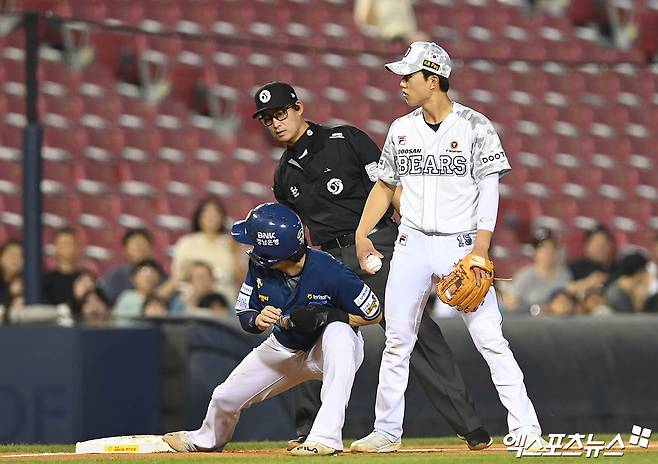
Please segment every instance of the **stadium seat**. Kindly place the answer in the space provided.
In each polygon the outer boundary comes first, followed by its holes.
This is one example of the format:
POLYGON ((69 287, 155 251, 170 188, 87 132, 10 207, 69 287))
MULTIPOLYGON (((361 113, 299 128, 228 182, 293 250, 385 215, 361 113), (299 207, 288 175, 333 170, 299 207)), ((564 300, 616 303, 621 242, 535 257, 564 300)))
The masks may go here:
MULTIPOLYGON (((17 7, 130 27, 122 31, 93 27, 90 34, 95 56, 92 65, 76 70, 66 63, 60 28, 44 27, 41 36, 45 44, 40 62, 40 113, 44 127, 44 192, 50 229, 59 219, 75 223, 80 212, 90 246, 116 254, 118 250, 110 235, 94 238, 94 215, 107 222, 109 228, 136 222, 166 228, 156 239, 160 259, 182 232, 166 216, 187 218, 199 196, 209 191, 224 197, 234 217, 241 217, 255 204, 271 197, 270 188, 279 150, 258 122, 252 120, 254 88, 271 80, 292 81, 306 105, 305 117, 320 123, 346 121, 361 127, 380 145, 393 119, 411 110, 400 98, 399 78, 381 66, 401 54, 400 45, 360 34, 354 23, 351 3, 343 1, 137 0, 17 0, 17 7), (168 97, 152 105, 143 100, 137 59, 148 49, 165 54, 168 97), (213 40, 202 40, 189 34, 212 34, 213 40)), ((506 263, 526 263, 519 246, 529 241, 529 230, 538 219, 559 221, 571 252, 580 246, 578 228, 598 218, 618 228, 621 240, 648 242, 647 237, 634 228, 658 216, 655 197, 658 124, 657 71, 640 63, 657 53, 656 12, 648 2, 637 2, 639 36, 632 49, 623 51, 586 40, 572 25, 606 21, 594 0, 571 1, 564 15, 529 13, 516 2, 473 0, 422 0, 415 5, 419 27, 443 44, 453 58, 452 98, 483 112, 495 125, 514 169, 502 179, 501 226, 495 236, 506 263), (584 60, 609 66, 583 65, 584 60)), ((5 123, 0 131, 0 205, 7 214, 1 222, 0 239, 20 230, 20 153, 25 102, 24 34, 14 33, 0 39, 0 113, 5 123)))
POLYGON ((144 14, 144 9, 141 1, 123 0, 112 1, 107 3, 108 7, 106 21, 111 22, 118 22, 129 25, 136 26, 141 22, 144 14))
POLYGON ((215 6, 216 2, 209 0, 185 0, 181 2, 180 15, 176 28, 178 31, 192 33, 207 33, 212 30, 212 24, 216 21, 218 12, 215 6))
POLYGON ((156 199, 152 196, 141 194, 137 194, 119 193, 120 214, 132 216, 142 221, 146 227, 153 229, 155 224, 155 220, 158 210, 158 204, 156 199))

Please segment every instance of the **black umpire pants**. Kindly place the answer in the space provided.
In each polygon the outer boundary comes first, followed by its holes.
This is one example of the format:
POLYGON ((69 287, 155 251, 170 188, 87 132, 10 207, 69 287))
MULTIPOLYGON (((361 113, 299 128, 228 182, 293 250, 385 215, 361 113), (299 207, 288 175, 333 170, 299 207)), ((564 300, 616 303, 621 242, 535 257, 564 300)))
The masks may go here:
MULTIPOLYGON (((482 426, 482 422, 475 410, 474 404, 467 392, 462 376, 451 351, 444 338, 438 325, 424 312, 420 323, 417 341, 411 356, 410 367, 434 407, 445 419, 457 434, 463 435, 482 426)), ((382 268, 374 275, 364 273, 360 268, 356 254, 355 245, 326 250, 360 276, 378 296, 385 309, 385 290, 395 241, 397 237, 397 227, 391 224, 369 236, 378 251, 384 255, 382 268)), ((310 381, 301 384, 293 389, 293 401, 296 431, 297 435, 308 435, 321 404, 320 399, 321 381, 310 381)), ((385 330, 385 318, 379 323, 385 330)))

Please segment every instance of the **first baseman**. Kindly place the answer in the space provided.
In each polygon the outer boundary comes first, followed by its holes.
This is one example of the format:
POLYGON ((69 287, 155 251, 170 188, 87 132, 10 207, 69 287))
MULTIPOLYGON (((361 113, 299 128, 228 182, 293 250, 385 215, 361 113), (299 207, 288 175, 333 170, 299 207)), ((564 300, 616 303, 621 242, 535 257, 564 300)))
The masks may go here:
POLYGON ((355 374, 363 360, 363 339, 357 327, 378 323, 382 316, 378 298, 354 273, 327 253, 307 247, 302 223, 298 215, 284 204, 266 203, 249 212, 247 219, 233 224, 232 235, 238 242, 251 245, 249 270, 236 302, 236 310, 243 328, 248 332, 259 333, 273 327, 271 335, 241 361, 224 382, 215 388, 203 423, 197 431, 168 433, 163 438, 176 452, 221 451, 232 436, 242 410, 281 393, 307 380, 322 380, 321 406, 305 442, 290 451, 294 455, 332 455, 342 450, 342 428, 355 374))
MULTIPOLYGON (((408 380, 410 355, 416 341, 419 323, 434 276, 444 276, 450 273, 454 264, 469 254, 477 255, 483 263, 488 260, 490 243, 497 216, 499 178, 510 170, 510 165, 494 127, 485 116, 450 99, 447 94, 451 64, 448 54, 435 43, 414 42, 401 60, 385 65, 388 70, 401 76, 402 95, 409 106, 418 108, 394 121, 389 130, 379 163, 378 180, 370 194, 356 233, 357 254, 364 271, 367 255, 379 254, 366 235, 390 205, 396 186, 402 185, 401 221, 386 289, 386 344, 381 363, 375 413, 374 431, 366 437, 353 443, 350 449, 357 452, 382 452, 398 448, 403 432, 404 396, 408 380)), ((541 430, 534 407, 526 392, 522 373, 502 333, 502 320, 493 288, 489 288, 479 310, 461 314, 476 347, 488 364, 499 398, 508 411, 508 429, 512 433, 541 444, 541 430)), ((485 277, 484 270, 477 267, 478 279, 485 277)))

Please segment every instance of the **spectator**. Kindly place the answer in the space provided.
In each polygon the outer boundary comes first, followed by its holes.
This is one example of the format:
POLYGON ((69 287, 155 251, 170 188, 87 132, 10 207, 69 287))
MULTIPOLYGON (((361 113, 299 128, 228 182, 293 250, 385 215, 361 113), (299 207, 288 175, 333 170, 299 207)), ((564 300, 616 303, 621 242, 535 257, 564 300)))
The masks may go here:
POLYGON ((649 283, 649 273, 647 270, 648 259, 641 253, 637 252, 631 252, 621 258, 618 265, 619 271, 619 275, 608 287, 605 291, 606 303, 616 312, 622 312, 626 313, 641 312, 647 299, 647 295, 649 283))
POLYGON ((205 296, 214 292, 214 277, 212 269, 207 263, 200 261, 195 261, 191 266, 189 271, 187 280, 188 286, 187 290, 183 299, 187 307, 199 307, 200 300, 205 296))
POLYGON ((406 44, 419 41, 429 41, 429 36, 425 33, 418 30, 416 19, 411 0, 356 0, 354 4, 354 18, 356 23, 365 35, 376 36, 387 41, 400 41, 406 44))
POLYGON ((22 246, 20 241, 16 239, 8 239, 0 248, 0 305, 7 307, 10 305, 10 292, 9 287, 11 282, 23 272, 23 259, 22 246))
POLYGON ((146 318, 156 317, 165 317, 169 315, 169 309, 166 300, 154 293, 151 293, 146 297, 142 306, 142 316, 146 318))
POLYGON ((602 287, 592 287, 584 291, 581 300, 581 311, 583 314, 594 315, 605 315, 614 312, 607 304, 604 292, 602 287))
POLYGON ((81 269, 80 272, 73 283, 72 297, 73 295, 72 301, 78 301, 82 300, 83 296, 89 292, 95 290, 97 281, 95 274, 90 271, 86 269, 81 269))
POLYGON ((62 228, 56 232, 53 239, 54 251, 55 268, 44 275, 44 295, 45 299, 48 304, 56 305, 73 301, 73 283, 81 272, 79 263, 81 256, 81 248, 77 234, 75 230, 71 228, 62 228))
POLYGON ((192 233, 182 236, 174 246, 172 268, 173 278, 182 280, 188 274, 192 264, 197 261, 206 262, 211 268, 215 278, 214 289, 228 296, 234 302, 237 295, 237 286, 243 272, 244 265, 239 252, 239 247, 227 232, 224 224, 225 218, 225 209, 219 200, 210 197, 202 200, 193 215, 192 222, 192 233))
POLYGON ((614 239, 608 228, 600 224, 593 229, 586 232, 584 238, 584 256, 572 262, 569 266, 573 279, 578 280, 589 277, 593 274, 599 280, 604 282, 612 276, 615 270, 614 268, 615 244, 614 239))
POLYGON ((562 263, 558 241, 550 229, 543 228, 536 231, 533 238, 534 253, 533 258, 533 263, 521 268, 513 277, 510 291, 504 295, 504 306, 514 311, 528 311, 532 305, 540 305, 549 302, 549 297, 558 289, 565 287, 571 280, 571 274, 566 266, 562 263))
POLYGON ((24 292, 23 279, 21 274, 17 274, 9 283, 8 288, 8 301, 6 307, 11 310, 21 309, 25 306, 24 299, 24 292))
POLYGON ((650 254, 651 259, 647 266, 650 276, 650 284, 648 292, 649 296, 652 297, 658 294, 658 234, 654 236, 650 254))
POLYGON ((228 301, 225 296, 218 293, 210 293, 201 298, 201 299, 196 307, 202 309, 214 317, 225 318, 232 314, 232 308, 229 306, 228 301))
POLYGON ((73 318, 78 322, 82 322, 92 324, 101 324, 109 321, 112 312, 108 302, 101 290, 95 288, 92 290, 88 291, 79 299, 75 301, 71 309, 73 318))
POLYGON ((124 290, 119 296, 114 309, 115 318, 134 318, 139 317, 142 313, 142 308, 148 295, 154 292, 158 284, 160 276, 158 263, 151 259, 147 259, 133 266, 132 273, 132 285, 134 289, 124 290))
MULTIPOLYGON (((103 290, 107 296, 111 304, 115 303, 120 293, 126 290, 132 289, 131 272, 135 264, 153 257, 153 239, 151 234, 147 229, 141 228, 136 229, 128 229, 122 237, 122 244, 126 261, 107 271, 98 284, 103 290)), ((167 277, 164 269, 160 268, 160 283, 164 282, 167 277)))
POLYGON ((565 288, 559 288, 561 289, 554 290, 548 299, 548 303, 546 305, 546 315, 561 316, 568 316, 576 314, 578 311, 578 302, 574 295, 565 288))

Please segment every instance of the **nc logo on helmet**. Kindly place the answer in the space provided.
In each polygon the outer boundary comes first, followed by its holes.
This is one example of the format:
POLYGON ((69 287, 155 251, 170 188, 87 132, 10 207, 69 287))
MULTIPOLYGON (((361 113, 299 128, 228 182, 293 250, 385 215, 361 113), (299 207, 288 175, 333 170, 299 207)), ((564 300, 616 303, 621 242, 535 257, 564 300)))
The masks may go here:
POLYGON ((326 185, 329 192, 335 195, 336 195, 340 194, 343 190, 344 187, 341 179, 337 178, 333 178, 328 181, 327 185, 326 185))
POLYGON ((266 103, 271 100, 271 95, 270 91, 265 89, 266 90, 261 91, 259 95, 259 99, 262 103, 266 103))
POLYGON ((304 231, 305 230, 301 229, 297 232, 297 239, 301 246, 302 243, 303 245, 304 239, 304 231))

